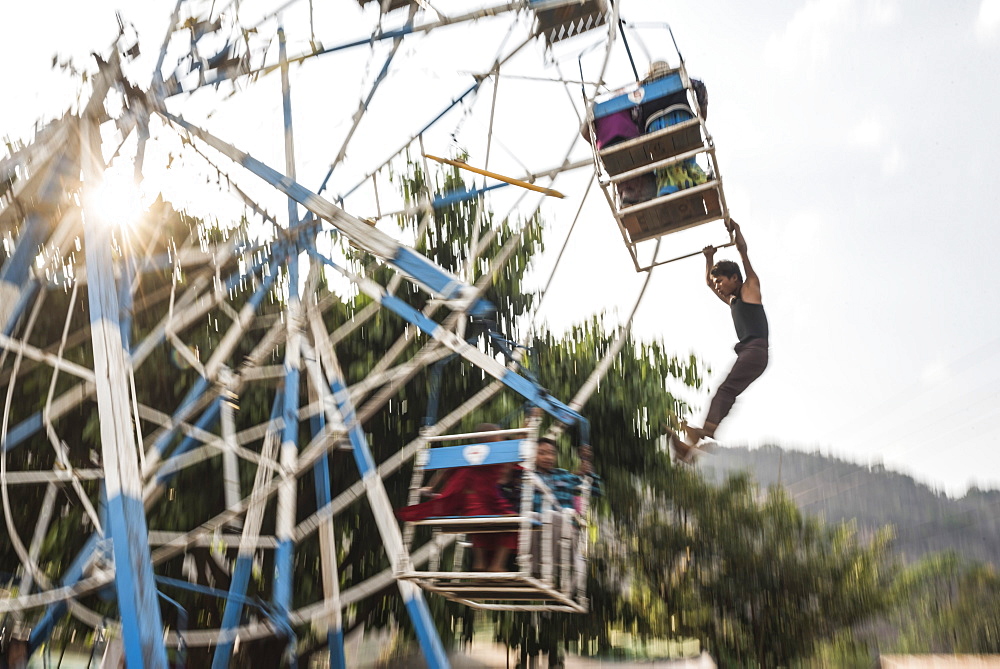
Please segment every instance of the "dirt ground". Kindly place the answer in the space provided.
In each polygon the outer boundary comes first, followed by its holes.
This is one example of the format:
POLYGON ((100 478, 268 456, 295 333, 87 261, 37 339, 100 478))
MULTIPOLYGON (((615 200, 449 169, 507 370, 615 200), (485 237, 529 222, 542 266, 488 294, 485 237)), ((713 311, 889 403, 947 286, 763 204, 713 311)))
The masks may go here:
MULTIPOLYGON (((596 669, 602 667, 617 669, 714 669, 715 665, 707 655, 685 660, 630 662, 611 662, 570 656, 565 659, 563 669, 596 669)), ((475 643, 469 653, 448 655, 453 669, 515 669, 517 658, 516 652, 511 651, 508 664, 508 657, 505 647, 499 645, 475 643)), ((421 656, 417 654, 403 658, 395 658, 389 663, 374 665, 382 669, 424 669, 426 665, 421 656)), ((547 661, 544 657, 538 659, 537 667, 530 666, 524 669, 551 669, 547 661)))

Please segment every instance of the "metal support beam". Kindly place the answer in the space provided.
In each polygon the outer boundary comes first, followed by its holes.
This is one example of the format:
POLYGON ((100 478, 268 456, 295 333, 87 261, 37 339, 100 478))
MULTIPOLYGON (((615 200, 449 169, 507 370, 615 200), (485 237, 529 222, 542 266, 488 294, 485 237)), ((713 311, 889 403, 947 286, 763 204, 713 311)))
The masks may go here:
POLYGON ((51 217, 55 212, 55 205, 62 195, 62 178, 68 167, 68 160, 63 156, 57 160, 51 168, 41 189, 39 200, 42 209, 34 211, 26 217, 13 253, 0 270, 0 332, 7 333, 30 300, 25 298, 25 294, 38 288, 31 279, 31 267, 39 252, 39 248, 47 239, 51 229, 51 217))
MULTIPOLYGON (((297 501, 297 481, 295 473, 297 468, 299 423, 298 418, 300 388, 301 304, 299 297, 298 253, 290 253, 287 260, 288 293, 286 310, 287 328, 284 365, 285 374, 283 419, 284 423, 280 452, 281 484, 278 491, 276 521, 276 536, 279 543, 275 553, 274 582, 272 600, 280 626, 287 627, 292 604, 294 582, 293 543, 297 501)), ((285 161, 285 172, 291 180, 295 181, 295 167, 290 90, 284 30, 279 26, 278 33, 281 68, 285 161)), ((297 204, 291 196, 288 200, 288 229, 292 230, 298 223, 297 204)), ((295 655, 295 637, 289 639, 288 654, 291 666, 297 666, 295 655)))
MULTIPOLYGON (((58 491, 58 487, 55 482, 50 482, 47 486, 36 528, 29 550, 29 558, 32 564, 36 564, 41 549, 42 543, 48 531, 58 491)), ((26 567, 17 591, 22 594, 30 594, 34 582, 32 569, 26 567)))
POLYGON ((586 428, 586 421, 580 414, 548 394, 528 380, 507 368, 490 356, 440 325, 398 298, 389 295, 376 283, 353 274, 317 252, 310 250, 311 254, 321 262, 335 269, 353 282, 363 291, 383 306, 401 317, 487 373, 503 383, 533 404, 541 408, 561 422, 586 428))
MULTIPOLYGON (((273 427, 265 437, 261 455, 266 455, 258 468, 242 532, 237 560, 233 570, 231 582, 220 630, 226 640, 220 641, 213 658, 212 669, 226 669, 229 665, 234 643, 224 632, 238 628, 242 613, 245 596, 252 570, 252 565, 268 496, 262 493, 272 477, 273 471, 269 463, 273 461, 278 438, 273 427)), ((283 392, 278 392, 273 402, 270 422, 272 426, 276 423, 281 409, 284 405, 283 392)))
POLYGON ((146 456, 145 468, 148 473, 157 467, 165 449, 169 444, 178 425, 193 413, 201 397, 207 390, 242 337, 254 316, 258 307, 270 289, 277 275, 277 258, 270 263, 269 271, 265 273, 261 284, 250 299, 240 310, 238 320, 234 322, 216 347, 205 367, 206 376, 198 378, 181 403, 175 415, 176 422, 173 428, 161 434, 146 456))
MULTIPOLYGON (((234 382, 231 372, 225 369, 221 375, 223 390, 221 398, 221 423, 223 439, 225 446, 223 457, 224 496, 226 508, 231 509, 236 507, 242 498, 239 476, 237 449, 238 445, 236 434, 235 419, 235 409, 236 395, 233 390, 234 382)), ((235 520, 233 526, 238 528, 241 524, 240 520, 235 520)))
MULTIPOLYGON (((208 132, 164 110, 159 111, 169 121, 185 129, 297 202, 318 217, 328 221, 360 248, 382 258, 391 265, 411 278, 432 294, 447 300, 455 300, 461 304, 474 289, 412 249, 401 244, 387 234, 365 223, 301 185, 289 176, 284 175, 208 132)), ((490 308, 484 300, 480 300, 480 308, 490 308)))
MULTIPOLYGON (((346 669, 346 663, 344 645, 343 616, 340 597, 340 588, 335 531, 332 515, 319 525, 319 536, 324 602, 328 604, 327 615, 319 620, 317 627, 321 631, 325 626, 329 653, 330 669, 346 669)), ((329 455, 324 452, 314 466, 315 493, 317 509, 322 509, 332 502, 329 455)), ((310 380, 310 401, 321 402, 321 391, 326 391, 317 353, 313 350, 306 350, 306 364, 310 380)), ((327 346, 332 350, 319 314, 314 305, 310 304, 308 313, 313 339, 327 346)), ((325 428, 325 414, 321 412, 312 417, 311 424, 314 438, 322 434, 325 428)))
MULTIPOLYGON (((116 571, 115 581, 127 662, 134 669, 144 668, 167 669, 167 659, 162 637, 162 624, 148 544, 146 520, 142 500, 142 483, 128 390, 127 355, 123 348, 111 252, 112 224, 93 211, 86 211, 85 218, 86 260, 89 278, 89 299, 98 409, 100 417, 102 450, 108 498, 108 525, 113 542, 116 571)), ((82 123, 81 160, 87 186, 93 188, 99 184, 103 174, 99 128, 95 120, 85 119, 82 123)))
MULTIPOLYGON (((402 562, 407 554, 384 484, 376 466, 365 435, 355 413, 348 389, 336 358, 333 358, 327 372, 337 409, 347 430, 353 453, 380 534, 393 572, 397 574, 410 567, 402 562)), ((422 592, 418 587, 408 581, 397 579, 397 583, 421 647, 426 663, 430 669, 446 669, 450 666, 422 592)))

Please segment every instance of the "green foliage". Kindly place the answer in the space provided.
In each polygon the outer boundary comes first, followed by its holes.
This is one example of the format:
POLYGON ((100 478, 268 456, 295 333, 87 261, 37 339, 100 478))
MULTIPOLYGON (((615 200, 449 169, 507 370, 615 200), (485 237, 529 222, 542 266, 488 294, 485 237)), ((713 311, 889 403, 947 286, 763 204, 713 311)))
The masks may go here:
POLYGON ((983 561, 995 561, 1000 552, 1000 514, 996 513, 1000 497, 1000 491, 969 490, 963 497, 952 497, 915 480, 910 476, 875 465, 853 463, 827 455, 771 446, 751 449, 737 446, 723 449, 708 463, 717 481, 730 472, 750 471, 761 486, 780 484, 796 492, 795 503, 807 514, 821 516, 831 523, 856 521, 860 532, 872 532, 887 525, 894 527, 893 551, 908 563, 937 552, 954 551, 968 558, 983 561))
MULTIPOLYGON (((887 535, 863 545, 849 527, 827 527, 800 514, 787 498, 775 492, 762 501, 747 478, 737 478, 716 489, 688 470, 672 467, 659 434, 661 422, 676 425, 688 408, 670 392, 681 385, 701 388, 701 372, 695 356, 680 359, 670 354, 662 341, 638 342, 629 337, 584 411, 591 421, 595 466, 604 479, 606 498, 597 502, 598 519, 589 586, 592 614, 585 616, 562 614, 499 614, 494 617, 496 638, 520 648, 523 656, 556 651, 570 640, 584 647, 607 649, 615 629, 645 636, 695 636, 731 666, 776 666, 810 654, 818 641, 876 614, 886 605, 880 594, 891 572, 885 564, 887 535)), ((610 348, 617 333, 608 331, 597 316, 562 335, 542 331, 532 342, 528 366, 554 396, 571 399, 610 348)), ((460 217, 449 221, 447 254, 429 244, 428 253, 441 262, 451 262, 467 244, 468 232, 460 217)), ((468 396, 453 384, 441 394, 453 406, 468 396)), ((574 466, 568 442, 563 444, 563 465, 574 466)))
POLYGON ((820 643, 811 657, 794 662, 790 665, 798 669, 825 669, 829 668, 846 669, 870 669, 876 665, 876 652, 877 644, 863 638, 865 636, 853 630, 846 630, 833 638, 820 643))
POLYGON ((827 639, 884 611, 890 602, 887 587, 893 572, 887 561, 888 535, 883 533, 865 544, 849 526, 826 526, 819 521, 802 515, 781 491, 773 489, 763 496, 745 475, 732 477, 716 488, 689 472, 675 471, 668 485, 653 492, 646 512, 641 515, 635 531, 641 539, 642 554, 626 554, 625 561, 635 566, 633 596, 641 606, 660 598, 665 604, 656 607, 661 633, 669 615, 670 630, 701 639, 721 666, 787 667, 792 661, 809 657, 820 640, 827 639))
POLYGON ((896 579, 871 591, 883 600, 883 612, 865 624, 854 625, 819 645, 811 657, 792 664, 804 667, 871 667, 878 652, 920 653, 929 652, 997 652, 995 644, 997 624, 995 566, 978 560, 995 556, 994 547, 1000 545, 995 508, 1000 492, 971 489, 964 497, 952 498, 882 466, 863 466, 814 453, 804 453, 771 446, 752 450, 740 446, 721 449, 709 464, 720 483, 727 472, 751 471, 763 485, 781 483, 800 492, 794 500, 804 515, 822 515, 834 523, 851 518, 861 536, 868 536, 887 523, 893 528, 892 554, 905 562, 924 557, 897 573, 896 579), (803 481, 808 481, 808 493, 802 494, 803 481))
POLYGON ((899 608, 890 619, 898 625, 900 633, 896 646, 897 652, 914 653, 925 652, 987 654, 1000 652, 1000 578, 994 566, 965 560, 953 553, 943 553, 926 558, 905 571, 898 580, 896 594, 900 603, 899 608))
MULTIPOLYGON (((702 365, 695 356, 676 357, 661 340, 642 342, 627 336, 607 375, 582 410, 590 420, 595 469, 603 477, 605 496, 594 503, 589 615, 497 615, 496 636, 530 654, 556 651, 569 642, 606 651, 616 630, 639 637, 697 638, 727 666, 784 666, 811 653, 818 642, 872 617, 886 607, 886 535, 863 544, 850 527, 828 527, 801 514, 777 491, 762 496, 746 477, 736 477, 715 488, 689 469, 673 467, 659 433, 661 422, 676 426, 689 409, 672 390, 702 387, 702 365)), ((497 220, 476 198, 438 210, 432 219, 400 219, 400 226, 413 234, 419 251, 453 273, 474 282, 494 271, 487 297, 497 306, 498 329, 515 341, 537 298, 526 286, 532 259, 543 247, 542 220, 497 220), (508 261, 496 269, 487 264, 509 241, 515 247, 508 261), (480 260, 469 264, 469 248, 481 246, 480 260)), ((618 334, 595 315, 564 333, 537 332, 524 364, 555 397, 568 402, 610 350, 618 334)), ((169 479, 167 491, 149 509, 150 528, 187 531, 224 510, 222 486, 204 484, 222 480, 220 458, 209 458, 169 479)), ((427 413, 429 373, 425 368, 394 390, 387 405, 375 413, 368 398, 356 406, 376 461, 384 461, 416 437, 427 413)), ((340 586, 345 591, 390 567, 367 502, 361 497, 335 520, 340 586)), ((369 321, 333 342, 350 385, 361 382, 407 331, 403 320, 381 309, 369 321)), ((199 375, 167 346, 158 346, 137 371, 139 402, 171 414, 199 375)), ((154 332, 174 299, 192 286, 213 281, 213 267, 173 274, 169 269, 145 273, 132 333, 135 342, 154 332)), ((46 538, 40 563, 49 574, 61 573, 86 539, 88 527, 81 506, 66 492, 46 538)), ((205 244, 246 237, 245 224, 229 231, 181 216, 160 202, 163 226, 143 242, 150 256, 164 255, 190 237, 205 244)), ((229 309, 211 308, 182 337, 203 364, 258 284, 248 277, 230 296, 229 309)), ((86 404, 54 421, 57 434, 65 436, 73 466, 84 468, 101 452, 99 426, 93 406, 86 404)), ((379 627, 408 621, 394 584, 349 608, 346 627, 379 627)), ((441 417, 493 381, 463 361, 450 361, 440 384, 441 417)), ((296 607, 315 602, 322 590, 318 539, 314 536, 296 545, 296 607)), ((39 411, 52 379, 51 368, 37 364, 21 376, 11 411, 12 426, 39 411)), ((372 302, 353 291, 341 298, 321 279, 313 298, 323 305, 327 329, 333 331, 360 314, 372 302)), ((280 394, 274 382, 248 384, 241 396, 236 428, 242 430, 265 422, 280 394)), ((235 550, 198 548, 187 553, 201 581, 225 590, 235 550)), ((446 643, 471 635, 475 616, 468 608, 431 596, 429 602, 446 643)), ((43 349, 56 345, 69 304, 69 294, 51 290, 31 343, 43 349)), ((51 469, 55 460, 46 435, 41 433, 7 455, 10 469, 51 469)), ((170 591, 199 626, 218 627, 222 614, 221 599, 200 594, 170 591)), ((92 365, 85 328, 88 321, 85 287, 74 310, 65 358, 92 365)), ((483 421, 518 422, 522 400, 504 392, 492 403, 467 417, 459 430, 483 421)), ((352 452, 334 449, 327 464, 334 492, 343 491, 359 480, 352 452)), ((35 485, 17 497, 13 521, 22 537, 29 536, 44 489, 35 485)), ((365 254, 344 245, 341 250, 356 271, 385 284, 392 273, 365 254)), ((395 175, 409 204, 416 202, 428 177, 412 162, 405 174, 395 175)), ((299 480, 297 519, 307 518, 317 507, 312 476, 299 480)), ((411 471, 406 467, 385 481, 391 502, 405 504, 411 471)), ((279 280, 257 312, 265 325, 279 318, 283 300, 279 280)), ((436 174, 434 190, 440 193, 466 188, 458 169, 436 174)), ((404 282, 396 294, 418 310, 428 306, 427 296, 404 282)), ((232 361, 248 356, 264 332, 258 329, 241 339, 232 361)), ((268 601, 270 578, 254 577, 247 595, 268 601)), ((0 569, 14 571, 18 562, 9 545, 0 547, 0 569)), ((157 568, 168 577, 185 578, 182 557, 157 568)), ((257 467, 242 460, 239 474, 244 491, 251 487, 257 467)), ((417 352, 423 338, 409 337, 398 357, 403 361, 417 352)), ((571 438, 562 439, 562 466, 575 467, 571 438)), ((273 574, 271 553, 261 552, 254 573, 273 574)), ((993 588, 995 576, 978 572, 968 583, 993 588)), ((266 511, 262 534, 274 533, 274 504, 266 511)), ((56 397, 77 383, 63 374, 55 384, 56 397)), ((86 603, 102 612, 113 612, 113 604, 90 597, 86 603)), ((265 365, 282 362, 283 344, 270 350, 265 365)), ((296 630, 304 644, 324 642, 310 630, 296 630)), ((298 442, 307 444, 315 426, 302 424, 298 442)), ((143 420, 143 435, 157 435, 160 426, 143 420)), ((86 485, 92 504, 98 505, 98 485, 86 485)), ((164 447, 167 456, 184 436, 176 435, 164 447)), ((996 638, 987 625, 975 637, 996 638)), ((224 275, 239 269, 235 260, 221 270, 224 275)), ((164 613, 167 624, 176 625, 173 613, 164 613)), ((303 388, 300 404, 311 401, 303 388)), ((192 665, 206 658, 192 654, 192 665)), ((246 447, 260 449, 259 439, 246 447)))

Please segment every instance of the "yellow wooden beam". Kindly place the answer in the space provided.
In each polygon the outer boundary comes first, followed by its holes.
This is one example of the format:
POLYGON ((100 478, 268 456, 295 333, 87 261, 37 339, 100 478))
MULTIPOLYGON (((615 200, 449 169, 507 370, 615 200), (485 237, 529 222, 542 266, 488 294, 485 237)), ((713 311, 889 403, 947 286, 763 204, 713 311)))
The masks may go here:
POLYGON ((541 187, 522 180, 516 179, 485 170, 473 167, 464 162, 443 158, 428 154, 424 154, 426 158, 463 169, 507 183, 541 193, 545 195, 560 198, 565 198, 564 194, 553 189, 541 187))

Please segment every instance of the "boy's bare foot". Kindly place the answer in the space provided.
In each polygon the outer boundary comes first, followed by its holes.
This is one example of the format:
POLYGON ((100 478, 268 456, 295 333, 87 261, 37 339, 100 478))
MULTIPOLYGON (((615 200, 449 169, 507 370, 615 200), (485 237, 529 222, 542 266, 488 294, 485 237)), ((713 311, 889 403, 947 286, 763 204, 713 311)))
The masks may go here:
POLYGON ((711 438, 706 438, 697 445, 697 450, 702 453, 713 454, 715 453, 719 445, 718 442, 711 438))
POLYGON ((693 464, 700 450, 684 441, 683 441, 675 431, 668 427, 664 426, 665 433, 669 437, 671 446, 677 459, 686 464, 693 464))
POLYGON ((683 422, 682 426, 685 433, 688 437, 691 443, 695 445, 703 439, 714 437, 714 431, 701 427, 693 426, 683 422))

